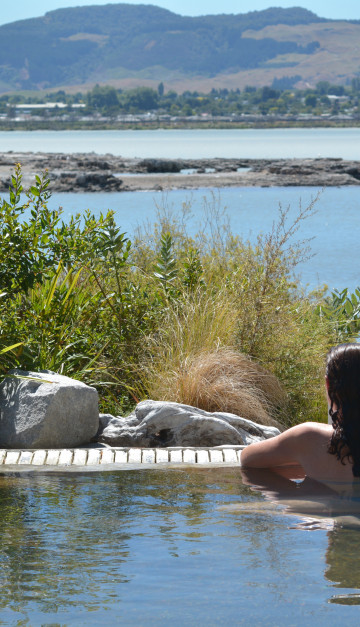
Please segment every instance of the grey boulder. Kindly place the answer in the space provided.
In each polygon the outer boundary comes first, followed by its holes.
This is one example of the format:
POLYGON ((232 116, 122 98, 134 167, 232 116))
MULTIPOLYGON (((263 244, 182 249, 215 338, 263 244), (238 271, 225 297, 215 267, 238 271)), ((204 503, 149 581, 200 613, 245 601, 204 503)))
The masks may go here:
POLYGON ((98 395, 95 389, 79 381, 57 374, 48 371, 32 372, 13 370, 0 385, 0 447, 7 448, 56 448, 73 447, 88 443, 96 435, 99 425, 98 395))
POLYGON ((245 445, 277 435, 281 432, 275 427, 264 426, 229 413, 220 412, 210 413, 194 407, 171 402, 165 402, 148 400, 139 403, 132 414, 126 417, 115 417, 108 414, 100 414, 100 427, 97 439, 112 446, 127 447, 151 447, 202 446, 209 447, 229 444, 236 445, 245 445))

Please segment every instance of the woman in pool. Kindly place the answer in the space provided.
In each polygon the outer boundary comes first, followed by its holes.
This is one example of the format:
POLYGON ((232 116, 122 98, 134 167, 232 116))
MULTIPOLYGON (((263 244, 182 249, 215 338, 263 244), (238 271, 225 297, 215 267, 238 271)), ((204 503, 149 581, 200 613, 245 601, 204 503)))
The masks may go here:
POLYGON ((328 355, 326 370, 326 384, 331 425, 311 422, 298 425, 273 438, 246 447, 241 453, 241 465, 246 468, 273 468, 281 466, 298 465, 308 477, 322 481, 353 481, 355 477, 360 477, 360 344, 351 343, 340 345, 331 349, 328 355))

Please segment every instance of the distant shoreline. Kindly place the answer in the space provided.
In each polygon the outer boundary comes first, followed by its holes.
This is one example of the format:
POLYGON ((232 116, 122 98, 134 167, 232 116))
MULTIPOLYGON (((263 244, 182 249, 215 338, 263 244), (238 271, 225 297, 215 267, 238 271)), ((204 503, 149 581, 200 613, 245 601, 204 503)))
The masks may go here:
POLYGON ((217 129, 221 130, 230 129, 264 129, 309 128, 360 128, 360 119, 325 119, 311 118, 304 120, 292 120, 287 118, 279 119, 254 118, 241 121, 213 120, 200 121, 182 120, 173 123, 169 122, 161 122, 153 120, 147 121, 116 122, 90 121, 66 122, 56 121, 49 123, 49 121, 21 121, 17 122, 5 120, 0 120, 0 131, 50 131, 128 130, 200 130, 217 129))
POLYGON ((81 153, 69 154, 60 153, 2 152, 0 156, 0 192, 7 192, 15 163, 22 164, 23 182, 25 189, 33 183, 35 175, 47 169, 50 180, 50 191, 55 192, 157 191, 175 189, 217 188, 227 187, 268 187, 305 186, 324 187, 360 185, 360 161, 354 161, 332 158, 302 159, 238 159, 228 158, 190 159, 127 159, 109 154, 99 155, 81 153))

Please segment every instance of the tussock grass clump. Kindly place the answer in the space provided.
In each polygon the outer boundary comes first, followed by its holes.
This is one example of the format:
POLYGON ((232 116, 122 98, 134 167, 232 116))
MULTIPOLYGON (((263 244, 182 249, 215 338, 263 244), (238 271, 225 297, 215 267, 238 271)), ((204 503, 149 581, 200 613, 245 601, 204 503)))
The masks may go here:
POLYGON ((220 346, 232 344, 234 340, 237 321, 237 311, 232 300, 225 290, 219 290, 213 294, 199 287, 194 292, 185 296, 182 301, 169 301, 159 323, 157 331, 144 338, 143 351, 143 357, 138 371, 147 396, 156 400, 168 400, 177 401, 180 397, 178 389, 178 377, 188 360, 204 351, 210 352, 220 346))
POLYGON ((274 375, 252 360, 232 349, 223 347, 211 352, 204 351, 187 359, 178 371, 170 374, 169 379, 175 381, 164 381, 165 386, 170 383, 171 387, 176 388, 178 402, 198 407, 210 412, 229 412, 265 425, 278 425, 276 417, 286 402, 286 394, 279 381, 274 375))
POLYGON ((157 332, 146 337, 141 375, 143 395, 159 400, 170 400, 194 405, 212 411, 228 411, 265 423, 277 419, 287 426, 308 419, 326 419, 326 408, 322 377, 324 357, 332 338, 331 327, 317 315, 317 297, 302 293, 293 275, 294 267, 308 255, 307 244, 290 243, 302 221, 311 215, 314 207, 300 208, 293 221, 287 224, 289 210, 279 209, 278 221, 269 234, 260 235, 254 245, 233 236, 221 212, 217 214, 214 199, 209 217, 212 228, 198 233, 194 240, 187 239, 176 221, 173 229, 168 215, 166 222, 166 237, 160 227, 152 241, 153 259, 161 259, 161 278, 164 294, 163 307, 157 332), (186 249, 190 246, 197 251, 197 265, 193 265, 191 278, 195 280, 195 288, 192 281, 185 281, 184 267, 188 268, 186 249), (269 382, 270 389, 264 390, 264 382, 269 382), (272 397, 276 389, 278 397, 272 397))

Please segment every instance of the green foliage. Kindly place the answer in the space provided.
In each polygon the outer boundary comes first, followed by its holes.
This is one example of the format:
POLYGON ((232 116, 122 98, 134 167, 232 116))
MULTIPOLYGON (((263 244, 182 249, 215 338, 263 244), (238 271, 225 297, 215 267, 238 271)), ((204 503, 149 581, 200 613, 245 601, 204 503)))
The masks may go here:
POLYGON ((193 292, 197 286, 203 286, 205 285, 204 281, 202 277, 204 271, 201 260, 201 255, 199 249, 194 248, 190 247, 183 263, 184 272, 183 279, 183 285, 191 292, 193 292))
POLYGON ((114 87, 106 86, 102 86, 96 85, 91 91, 87 93, 86 97, 86 101, 88 106, 91 110, 98 110, 105 114, 117 109, 119 108, 119 101, 117 92, 114 87))
POLYGON ((317 103, 317 99, 315 95, 313 94, 308 94, 305 99, 305 103, 306 107, 310 107, 311 108, 315 107, 317 103))
POLYGON ((159 103, 158 94, 155 90, 147 87, 140 87, 124 92, 120 97, 120 102, 125 111, 133 113, 136 112, 144 112, 153 110, 158 108, 159 103))
POLYGON ((154 267, 154 276, 158 279, 164 290, 165 294, 168 294, 171 287, 177 277, 176 259, 173 256, 173 239, 170 233, 164 233, 161 238, 160 245, 160 249, 156 264, 154 267))
POLYGON ((53 277, 31 291, 27 303, 22 302, 23 314, 21 329, 24 334, 24 350, 21 355, 21 360, 29 367, 51 370, 80 378, 89 369, 94 349, 89 343, 86 331, 84 327, 86 314, 89 315, 91 296, 79 287, 82 268, 75 273, 71 270, 65 273, 63 267, 60 263, 53 277))
MULTIPOLYGON (((293 76, 273 81, 272 87, 267 86, 256 89, 247 87, 241 94, 240 90, 213 89, 208 94, 187 91, 180 95, 170 91, 160 93, 148 87, 140 87, 123 91, 107 86, 95 86, 93 90, 84 94, 45 93, 33 95, 17 94, 17 98, 22 104, 29 103, 62 102, 69 107, 60 109, 56 108, 44 109, 42 121, 34 123, 50 126, 67 124, 69 126, 99 123, 111 124, 114 116, 130 114, 141 115, 150 112, 160 115, 167 114, 173 116, 188 116, 206 114, 210 116, 226 116, 234 123, 239 122, 239 113, 247 113, 258 117, 272 114, 279 116, 290 115, 296 118, 303 113, 317 115, 341 113, 354 117, 358 115, 359 90, 352 87, 344 87, 344 95, 338 100, 331 100, 320 83, 318 88, 301 90, 285 86, 287 82, 293 84, 300 80, 301 76, 293 76), (90 119, 83 121, 84 108, 72 108, 73 103, 80 102, 86 105, 86 112, 90 119), (108 118, 106 122, 98 122, 98 113, 108 118), (282 83, 285 87, 280 89, 282 83)), ((9 106, 9 96, 0 96, 0 111, 6 114, 8 127, 11 118, 16 116, 15 105, 9 106)), ((342 92, 341 86, 327 83, 326 92, 342 92)), ((160 122, 146 116, 145 121, 155 124, 160 122)), ((210 117, 203 118, 208 123, 212 121, 210 117)), ((33 122, 24 121, 25 126, 33 122)))
POLYGON ((358 287, 353 294, 346 288, 341 291, 335 290, 318 306, 318 312, 319 316, 327 320, 334 330, 334 334, 336 339, 336 343, 340 343, 346 341, 357 341, 360 333, 360 288, 358 287))
POLYGON ((54 241, 53 234, 59 219, 57 212, 50 212, 45 204, 49 194, 47 190, 49 182, 45 177, 41 178, 37 176, 34 184, 27 193, 28 201, 24 204, 19 203, 23 191, 20 166, 17 165, 11 179, 9 201, 3 200, 0 209, 0 236, 1 240, 0 257, 0 289, 9 294, 13 294, 30 289, 36 281, 40 281, 49 269, 53 267, 58 252, 54 241), (30 212, 30 216, 27 221, 21 218, 30 212))
POLYGON ((268 235, 260 236, 255 246, 233 236, 217 196, 204 200, 203 228, 193 238, 187 234, 186 221, 192 209, 184 202, 182 216, 173 215, 165 208, 159 208, 159 217, 151 232, 143 232, 132 243, 115 223, 112 211, 96 219, 90 212, 75 216, 65 225, 61 219, 61 212, 50 212, 47 207, 48 183, 46 177, 36 177, 22 204, 21 170, 17 165, 8 197, 1 205, 0 373, 17 366, 29 369, 51 369, 95 385, 100 392, 101 408, 114 413, 128 411, 137 400, 148 397, 179 400, 179 376, 187 373, 188 366, 203 351, 213 352, 226 347, 249 356, 277 376, 287 392, 288 404, 281 417, 287 425, 309 418, 321 420, 327 416, 322 388, 324 355, 331 344, 358 338, 360 323, 360 288, 350 295, 347 290, 326 296, 301 294, 293 277, 293 270, 307 252, 306 243, 291 244, 301 221, 311 216, 314 204, 300 210, 294 221, 288 224, 288 210, 280 209, 278 220, 268 235))
POLYGON ((144 306, 139 295, 138 304, 127 317, 125 311, 132 301, 134 294, 124 278, 131 266, 128 260, 131 244, 115 225, 112 212, 97 219, 88 212, 83 216, 77 215, 67 224, 61 223, 61 212, 50 212, 46 204, 49 183, 45 176, 36 178, 35 184, 27 191, 27 203, 21 204, 21 169, 17 166, 13 177, 8 201, 3 200, 1 206, 1 255, 0 344, 1 355, 0 368, 3 372, 14 366, 21 366, 27 369, 47 368, 87 380, 95 380, 99 385, 103 383, 103 374, 115 351, 107 349, 112 340, 119 351, 124 338, 128 340, 137 324, 132 318, 143 315, 144 306))

